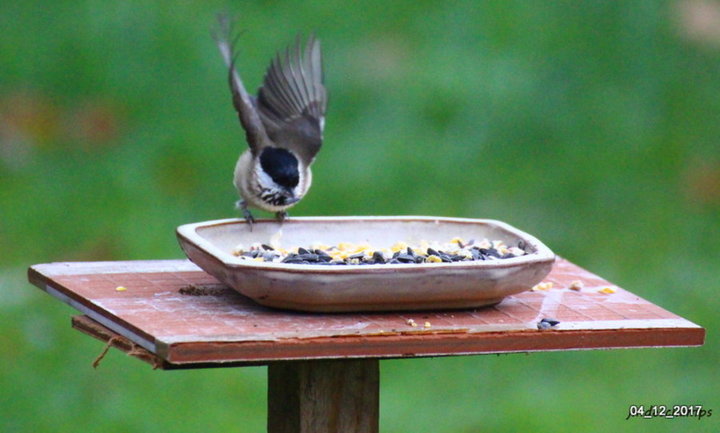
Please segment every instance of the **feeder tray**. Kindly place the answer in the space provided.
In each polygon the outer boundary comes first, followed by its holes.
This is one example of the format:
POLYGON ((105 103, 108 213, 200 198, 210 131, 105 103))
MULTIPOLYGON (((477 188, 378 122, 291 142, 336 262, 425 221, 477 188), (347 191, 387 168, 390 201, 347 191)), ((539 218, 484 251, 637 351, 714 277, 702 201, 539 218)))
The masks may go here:
POLYGON ((251 226, 242 219, 228 219, 186 224, 176 229, 179 242, 189 259, 220 281, 262 305, 292 310, 316 312, 349 312, 475 308, 499 303, 505 297, 528 290, 541 281, 551 270, 555 257, 551 250, 534 237, 500 221, 481 219, 394 216, 390 217, 304 217, 288 219, 281 223, 274 220, 259 220, 251 226), (341 242, 366 243, 375 248, 386 248, 399 241, 408 243, 443 242, 455 238, 500 240, 509 245, 523 245, 526 255, 504 259, 436 263, 329 266, 316 264, 293 264, 245 260, 232 253, 238 245, 267 244, 272 240, 288 247, 316 244, 336 245, 341 242))

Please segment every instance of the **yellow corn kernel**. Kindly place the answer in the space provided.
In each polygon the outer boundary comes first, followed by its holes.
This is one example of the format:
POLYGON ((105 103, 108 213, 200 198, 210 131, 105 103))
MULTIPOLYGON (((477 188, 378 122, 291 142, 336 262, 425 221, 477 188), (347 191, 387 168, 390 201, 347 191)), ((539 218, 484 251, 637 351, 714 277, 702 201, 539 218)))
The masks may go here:
POLYGON ((361 244, 355 245, 355 247, 351 249, 352 253, 354 254, 361 253, 359 252, 367 253, 370 249, 371 248, 369 244, 365 243, 366 244, 361 244))
POLYGON ((495 241, 493 241, 492 244, 495 249, 499 251, 502 249, 506 249, 507 247, 503 241, 499 240, 495 241))
POLYGON ((597 291, 600 293, 607 294, 611 294, 616 293, 616 288, 608 286, 606 287, 604 287, 597 291))
POLYGON ((126 291, 127 289, 126 287, 122 286, 117 286, 115 289, 115 290, 120 292, 121 291, 126 291))
POLYGON ((419 245, 416 250, 416 253, 420 254, 425 255, 427 254, 427 250, 430 246, 430 244, 425 240, 421 240, 419 245))
POLYGON ((552 289, 554 284, 551 282, 542 282, 532 287, 531 291, 546 291, 552 289))
POLYGON ((232 254, 236 256, 238 256, 242 255, 245 250, 244 245, 242 244, 237 244, 232 251, 232 254))
POLYGON ((342 251, 346 251, 352 249, 354 245, 352 243, 348 242, 340 242, 339 244, 338 242, 337 248, 342 251))
POLYGON ((408 246, 408 244, 404 242, 400 241, 392 245, 391 248, 390 248, 393 253, 396 252, 406 249, 408 246))
POLYGON ((571 290, 576 291, 581 291, 584 287, 584 283, 580 280, 575 280, 571 282, 568 288, 571 290))

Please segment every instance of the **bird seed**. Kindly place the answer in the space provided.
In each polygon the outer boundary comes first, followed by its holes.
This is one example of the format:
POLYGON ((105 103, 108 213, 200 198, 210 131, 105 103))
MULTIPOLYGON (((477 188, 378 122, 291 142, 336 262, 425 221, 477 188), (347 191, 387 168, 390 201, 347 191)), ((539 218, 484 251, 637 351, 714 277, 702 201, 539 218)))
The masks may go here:
POLYGON ((518 257, 527 254, 524 243, 520 242, 515 246, 508 246, 501 240, 492 241, 485 239, 479 242, 472 240, 466 242, 459 238, 455 238, 446 243, 422 241, 415 245, 400 241, 387 248, 374 248, 366 243, 341 242, 333 246, 317 243, 310 246, 285 249, 271 242, 271 245, 258 243, 248 246, 238 245, 233 251, 234 255, 244 260, 290 264, 337 265, 419 264, 426 263, 445 263, 500 260, 518 257))

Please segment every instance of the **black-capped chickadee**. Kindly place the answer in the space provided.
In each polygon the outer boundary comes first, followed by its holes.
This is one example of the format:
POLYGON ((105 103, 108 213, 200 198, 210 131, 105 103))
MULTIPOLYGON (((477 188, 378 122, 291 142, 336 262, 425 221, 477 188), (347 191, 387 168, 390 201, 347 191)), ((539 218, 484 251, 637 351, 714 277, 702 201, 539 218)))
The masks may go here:
POLYGON ((219 25, 214 37, 229 69, 229 80, 233 103, 245 132, 249 149, 241 154, 234 171, 234 183, 242 199, 236 203, 250 225, 255 221, 248 206, 276 213, 278 220, 282 221, 287 215, 286 210, 302 199, 311 185, 312 177, 310 167, 321 146, 327 100, 326 90, 323 84, 322 55, 319 40, 311 35, 303 47, 299 35, 294 45, 288 46, 284 53, 279 52, 271 62, 256 97, 248 94, 235 67, 237 57, 232 22, 228 17, 221 15, 218 19, 219 25))

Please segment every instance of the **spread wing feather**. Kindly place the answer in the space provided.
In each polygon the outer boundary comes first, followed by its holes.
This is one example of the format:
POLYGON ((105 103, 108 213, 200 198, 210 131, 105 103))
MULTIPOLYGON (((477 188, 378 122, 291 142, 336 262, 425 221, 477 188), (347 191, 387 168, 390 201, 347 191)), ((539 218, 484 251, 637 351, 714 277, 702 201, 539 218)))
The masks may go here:
POLYGON ((253 153, 257 154, 260 148, 268 143, 268 136, 260 115, 256 109, 253 98, 247 92, 235 67, 236 54, 235 47, 239 35, 233 36, 233 21, 228 17, 221 14, 218 17, 218 25, 213 36, 228 67, 228 78, 231 90, 233 106, 238 113, 240 121, 246 133, 247 142, 253 153))
POLYGON ((322 59, 319 40, 312 36, 307 40, 304 48, 299 36, 293 46, 289 46, 283 53, 277 53, 265 75, 264 81, 258 92, 257 107, 263 124, 269 137, 277 146, 286 147, 296 152, 309 164, 321 147, 327 98, 326 91, 323 82, 322 59))

